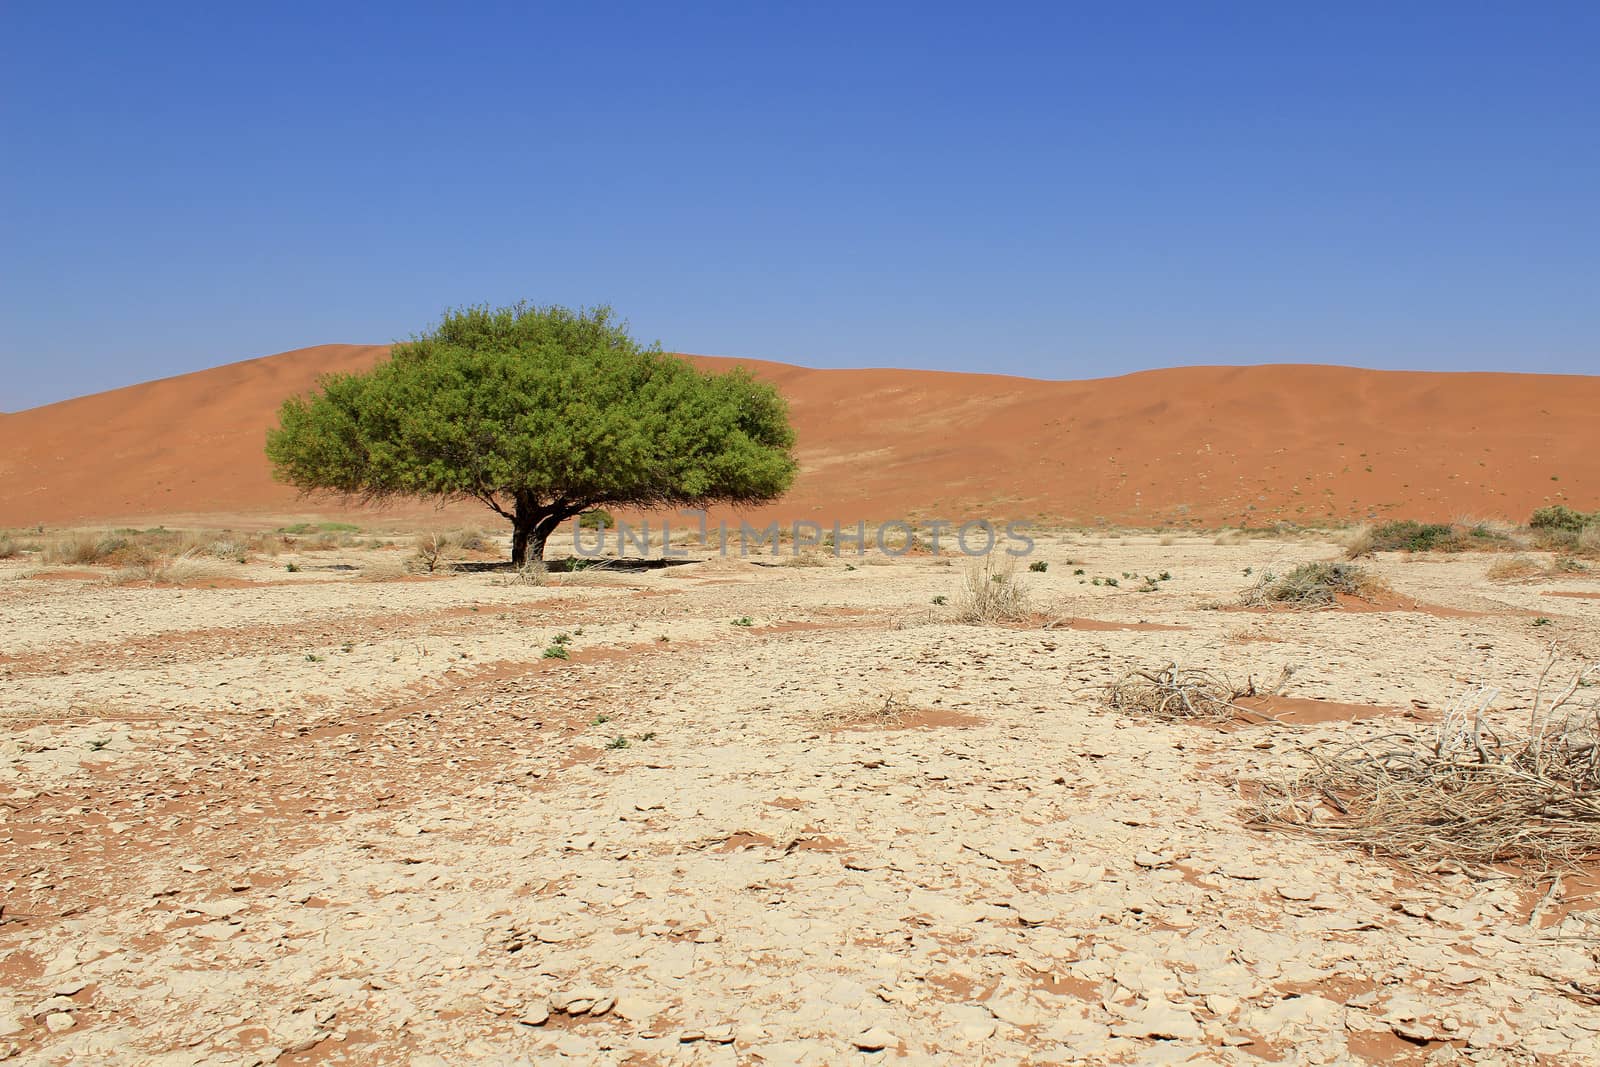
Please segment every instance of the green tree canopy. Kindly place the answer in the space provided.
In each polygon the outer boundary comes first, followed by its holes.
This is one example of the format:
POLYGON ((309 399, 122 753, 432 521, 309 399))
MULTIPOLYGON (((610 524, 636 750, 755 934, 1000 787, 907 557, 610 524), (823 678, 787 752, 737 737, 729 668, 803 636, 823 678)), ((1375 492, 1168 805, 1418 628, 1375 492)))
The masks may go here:
POLYGON ((508 308, 471 307, 448 312, 436 329, 394 347, 390 359, 363 373, 325 375, 310 394, 285 401, 265 446, 276 477, 307 492, 324 491, 375 502, 402 497, 479 500, 513 524, 513 563, 542 557, 547 537, 564 519, 601 506, 656 508, 770 502, 790 487, 796 468, 786 404, 775 389, 738 368, 725 373, 702 372, 684 359, 636 343, 608 308, 572 310, 519 304, 508 308))

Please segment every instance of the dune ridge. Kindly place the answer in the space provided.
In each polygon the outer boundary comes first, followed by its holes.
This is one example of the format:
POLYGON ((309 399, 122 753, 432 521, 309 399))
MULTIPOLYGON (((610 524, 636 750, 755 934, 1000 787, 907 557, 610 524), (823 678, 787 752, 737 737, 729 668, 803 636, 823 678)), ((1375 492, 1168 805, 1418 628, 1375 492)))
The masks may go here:
MULTIPOLYGON (((987 516, 1155 526, 1355 521, 1373 516, 1525 518, 1537 506, 1560 502, 1592 508, 1600 499, 1600 383, 1599 376, 1376 371, 1324 365, 1192 366, 1080 381, 1049 381, 971 373, 895 370, 822 370, 766 361, 693 356, 702 365, 720 370, 740 362, 784 391, 793 409, 802 473, 790 495, 777 505, 735 513, 754 519, 840 521, 987 516)), ((117 522, 177 515, 360 514, 367 510, 301 496, 272 480, 262 449, 264 433, 284 397, 311 388, 319 374, 367 368, 387 354, 387 345, 321 345, 0 415, 0 526, 117 522)))

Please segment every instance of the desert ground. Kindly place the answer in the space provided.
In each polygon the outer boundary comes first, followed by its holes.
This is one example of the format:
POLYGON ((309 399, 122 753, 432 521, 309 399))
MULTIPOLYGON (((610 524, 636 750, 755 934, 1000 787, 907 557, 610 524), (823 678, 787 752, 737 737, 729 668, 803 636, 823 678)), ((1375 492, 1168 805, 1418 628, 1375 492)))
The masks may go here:
POLYGON ((1600 584, 1589 571, 1491 580, 1489 554, 1382 554, 1366 564, 1393 595, 1323 611, 1243 610, 1237 595, 1256 573, 1341 554, 1325 539, 1065 531, 1041 537, 1023 582, 1030 610, 1014 622, 960 621, 966 562, 953 556, 706 559, 655 569, 605 568, 524 580, 488 565, 503 544, 431 574, 406 572, 410 540, 293 546, 243 562, 206 561, 177 576, 47 564, 27 553, 0 564, 0 1056, 37 1064, 876 1063, 1593 1063, 1600 1044, 1600 886, 1591 867, 1548 874, 1398 861, 1252 821, 1259 784, 1289 776, 1316 752, 1397 731, 1426 731, 1463 692, 1498 686, 1490 721, 1511 730, 1526 713, 1552 646, 1568 665, 1600 656, 1600 584), (1268 685, 1290 672, 1278 700, 1229 721, 1166 721, 1107 706, 1107 688, 1127 671, 1174 662, 1268 685))

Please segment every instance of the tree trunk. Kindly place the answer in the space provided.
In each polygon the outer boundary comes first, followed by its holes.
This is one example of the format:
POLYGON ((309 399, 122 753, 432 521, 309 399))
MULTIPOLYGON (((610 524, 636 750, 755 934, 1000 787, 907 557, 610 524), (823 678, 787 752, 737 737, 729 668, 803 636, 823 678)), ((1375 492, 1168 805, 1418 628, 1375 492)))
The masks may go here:
POLYGON ((530 561, 542 561, 548 537, 571 512, 540 506, 533 497, 518 495, 513 522, 512 553, 512 565, 520 568, 530 561))
MULTIPOLYGON (((518 568, 523 567, 527 561, 529 544, 533 536, 536 523, 541 516, 536 503, 529 495, 517 494, 513 522, 512 553, 512 566, 518 568)), ((542 559, 543 542, 538 545, 536 558, 542 559)))

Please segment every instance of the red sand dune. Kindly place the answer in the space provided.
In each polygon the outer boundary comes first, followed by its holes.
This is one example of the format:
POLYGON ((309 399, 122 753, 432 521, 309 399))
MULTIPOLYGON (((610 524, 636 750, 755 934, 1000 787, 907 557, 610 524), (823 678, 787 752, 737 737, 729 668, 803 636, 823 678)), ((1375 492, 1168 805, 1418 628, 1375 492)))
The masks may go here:
MULTIPOLYGON (((776 363, 695 357, 710 368, 741 362, 782 389, 792 405, 803 474, 782 503, 746 514, 752 517, 836 521, 988 516, 1147 525, 1339 521, 1378 515, 1446 519, 1465 514, 1522 519, 1543 503, 1564 502, 1586 509, 1600 506, 1600 376, 1385 372, 1326 366, 1188 367, 1086 381, 1044 381, 988 375, 894 370, 816 370, 776 363)), ((130 521, 154 517, 353 512, 330 501, 306 501, 271 479, 262 451, 263 435, 283 397, 310 388, 320 373, 367 367, 387 353, 387 346, 327 345, 266 357, 0 416, 0 526, 130 521)))

